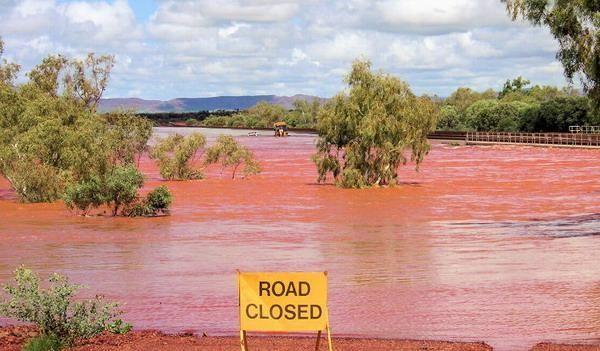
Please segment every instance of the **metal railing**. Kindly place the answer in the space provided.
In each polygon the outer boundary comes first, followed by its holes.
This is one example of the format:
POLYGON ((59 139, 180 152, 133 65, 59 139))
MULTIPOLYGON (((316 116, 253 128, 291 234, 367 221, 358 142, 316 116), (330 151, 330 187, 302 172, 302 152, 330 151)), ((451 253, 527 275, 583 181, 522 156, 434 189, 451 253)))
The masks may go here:
POLYGON ((505 132, 467 132, 466 139, 466 143, 496 143, 519 144, 542 145, 556 145, 594 147, 600 147, 600 134, 574 133, 527 133, 505 132))
POLYGON ((592 133, 590 134, 596 133, 600 133, 600 126, 569 126, 569 132, 572 133, 592 133))

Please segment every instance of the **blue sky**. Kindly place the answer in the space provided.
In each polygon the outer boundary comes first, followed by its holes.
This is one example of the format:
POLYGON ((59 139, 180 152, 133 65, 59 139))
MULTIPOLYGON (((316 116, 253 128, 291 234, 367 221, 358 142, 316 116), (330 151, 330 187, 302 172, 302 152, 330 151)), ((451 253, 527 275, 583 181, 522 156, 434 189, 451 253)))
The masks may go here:
POLYGON ((195 97, 229 95, 275 94, 279 95, 310 94, 328 97, 343 89, 343 78, 355 58, 369 58, 375 67, 396 75, 408 82, 417 93, 448 95, 459 86, 468 86, 475 89, 500 88, 506 79, 522 75, 537 84, 566 85, 561 66, 554 58, 558 46, 546 29, 510 21, 500 0, 180 0, 131 1, 123 0, 0 0, 0 34, 5 42, 7 59, 22 64, 26 72, 48 54, 61 53, 78 58, 89 52, 116 55, 117 62, 106 97, 136 97, 165 100, 177 97, 195 97))

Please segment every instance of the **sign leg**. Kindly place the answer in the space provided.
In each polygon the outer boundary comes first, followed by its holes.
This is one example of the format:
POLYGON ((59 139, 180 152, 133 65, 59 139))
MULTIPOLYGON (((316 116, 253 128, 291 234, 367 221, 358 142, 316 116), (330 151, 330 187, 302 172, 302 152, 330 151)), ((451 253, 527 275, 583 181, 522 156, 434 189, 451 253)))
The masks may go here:
POLYGON ((248 351, 247 349, 246 336, 246 332, 242 330, 240 330, 240 341, 241 351, 248 351))
POLYGON ((333 351, 333 347, 331 338, 331 334, 329 325, 327 325, 326 329, 327 333, 328 345, 328 349, 329 351, 333 351))
POLYGON ((244 350, 247 351, 248 351, 247 337, 247 333, 244 329, 243 334, 243 338, 244 350))
POLYGON ((321 336, 322 332, 323 331, 319 330, 317 335, 316 346, 315 351, 319 351, 320 343, 321 336))

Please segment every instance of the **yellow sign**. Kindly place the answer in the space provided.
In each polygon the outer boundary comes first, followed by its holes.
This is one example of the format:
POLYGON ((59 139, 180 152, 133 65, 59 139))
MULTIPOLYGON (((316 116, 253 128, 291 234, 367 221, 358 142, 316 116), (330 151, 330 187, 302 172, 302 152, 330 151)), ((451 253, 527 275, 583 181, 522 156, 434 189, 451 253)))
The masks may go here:
POLYGON ((246 273, 238 272, 241 341, 242 351, 247 350, 246 331, 271 332, 297 332, 318 331, 317 349, 322 329, 327 331, 331 351, 327 302, 327 274, 323 272, 295 272, 291 273, 269 272, 260 272, 246 273))

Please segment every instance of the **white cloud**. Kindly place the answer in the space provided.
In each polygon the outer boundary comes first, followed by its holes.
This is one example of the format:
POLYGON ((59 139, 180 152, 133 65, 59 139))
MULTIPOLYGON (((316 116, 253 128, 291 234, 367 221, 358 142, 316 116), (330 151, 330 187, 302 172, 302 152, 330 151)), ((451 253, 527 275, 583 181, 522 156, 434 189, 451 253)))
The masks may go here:
POLYGON ((133 0, 80 0, 64 2, 56 0, 0 0, 0 33, 6 41, 7 57, 22 63, 27 70, 50 52, 78 56, 90 52, 115 54, 118 60, 107 96, 138 95, 145 98, 166 99, 181 96, 211 96, 223 94, 290 94, 303 93, 330 96, 343 88, 342 78, 356 57, 371 58, 375 67, 400 76, 418 91, 446 95, 458 86, 472 86, 476 88, 498 87, 508 78, 520 74, 538 83, 564 84, 561 67, 554 58, 557 45, 546 29, 511 22, 499 0, 250 0, 157 0, 154 14, 141 21, 130 5, 133 0))

